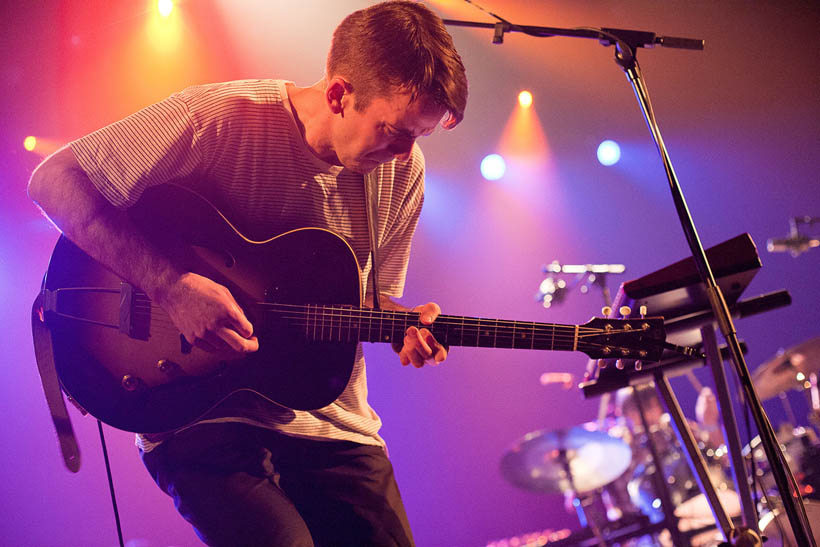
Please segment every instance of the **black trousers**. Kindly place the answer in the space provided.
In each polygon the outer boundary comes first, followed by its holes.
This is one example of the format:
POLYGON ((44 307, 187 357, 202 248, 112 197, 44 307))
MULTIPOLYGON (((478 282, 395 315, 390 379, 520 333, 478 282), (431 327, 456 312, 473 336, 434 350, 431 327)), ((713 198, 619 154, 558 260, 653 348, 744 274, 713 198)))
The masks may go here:
POLYGON ((158 485, 173 498, 178 511, 193 526, 201 539, 210 546, 339 546, 348 545, 413 546, 412 535, 393 474, 392 466, 381 448, 351 442, 306 440, 243 424, 221 423, 199 425, 178 434, 142 456, 144 463, 158 485))

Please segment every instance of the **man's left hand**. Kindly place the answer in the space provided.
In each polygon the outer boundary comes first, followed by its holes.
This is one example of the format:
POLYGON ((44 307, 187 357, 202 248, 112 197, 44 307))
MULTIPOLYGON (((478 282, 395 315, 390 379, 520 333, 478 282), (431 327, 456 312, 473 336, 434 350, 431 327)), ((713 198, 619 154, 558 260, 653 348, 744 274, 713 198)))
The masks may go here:
MULTIPOLYGON (((399 357, 401 364, 405 366, 410 364, 419 369, 426 364, 437 364, 443 362, 447 357, 448 352, 446 347, 438 342, 428 329, 411 326, 406 331, 399 357)), ((424 305, 415 307, 411 310, 419 313, 421 323, 428 325, 432 324, 441 313, 441 308, 435 303, 431 302, 424 305)))

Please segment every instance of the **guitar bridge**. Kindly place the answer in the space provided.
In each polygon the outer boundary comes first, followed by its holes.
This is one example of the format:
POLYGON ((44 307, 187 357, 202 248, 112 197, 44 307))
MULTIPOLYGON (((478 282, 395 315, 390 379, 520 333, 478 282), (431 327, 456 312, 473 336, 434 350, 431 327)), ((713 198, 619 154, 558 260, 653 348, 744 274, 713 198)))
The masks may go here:
POLYGON ((130 284, 122 282, 120 288, 119 323, 119 331, 132 338, 145 341, 149 340, 151 311, 150 310, 150 302, 144 293, 136 289, 130 284))

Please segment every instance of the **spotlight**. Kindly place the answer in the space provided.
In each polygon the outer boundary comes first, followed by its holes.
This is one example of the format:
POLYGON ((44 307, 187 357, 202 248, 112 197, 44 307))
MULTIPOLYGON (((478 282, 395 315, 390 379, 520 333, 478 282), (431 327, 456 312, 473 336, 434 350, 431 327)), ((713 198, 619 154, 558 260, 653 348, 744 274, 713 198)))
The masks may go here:
POLYGON ((24 140, 23 145, 26 151, 33 151, 37 145, 37 141, 36 137, 32 136, 27 136, 24 140))
POLYGON ((489 154, 481 160, 480 169, 483 177, 487 180, 493 181, 501 178, 504 176, 506 169, 506 165, 503 157, 497 154, 489 154))
POLYGON ((531 92, 524 90, 519 93, 518 98, 519 105, 523 108, 528 108, 532 105, 533 99, 531 92))
POLYGON ((619 161, 621 154, 619 145, 614 140, 605 140, 598 145, 597 154, 598 161, 605 166, 609 166, 613 165, 619 161))
POLYGON ((173 7, 173 0, 157 0, 157 8, 159 12, 162 17, 168 17, 172 11, 173 7))

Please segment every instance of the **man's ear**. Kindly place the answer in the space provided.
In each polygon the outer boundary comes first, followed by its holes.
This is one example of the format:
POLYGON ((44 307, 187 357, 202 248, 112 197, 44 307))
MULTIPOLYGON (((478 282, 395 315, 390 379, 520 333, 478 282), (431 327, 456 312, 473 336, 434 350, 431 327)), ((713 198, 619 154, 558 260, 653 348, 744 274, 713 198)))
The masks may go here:
POLYGON ((344 115, 344 109, 349 105, 350 97, 346 99, 352 92, 352 87, 349 82, 340 77, 333 77, 328 83, 325 93, 326 102, 332 113, 344 115))

